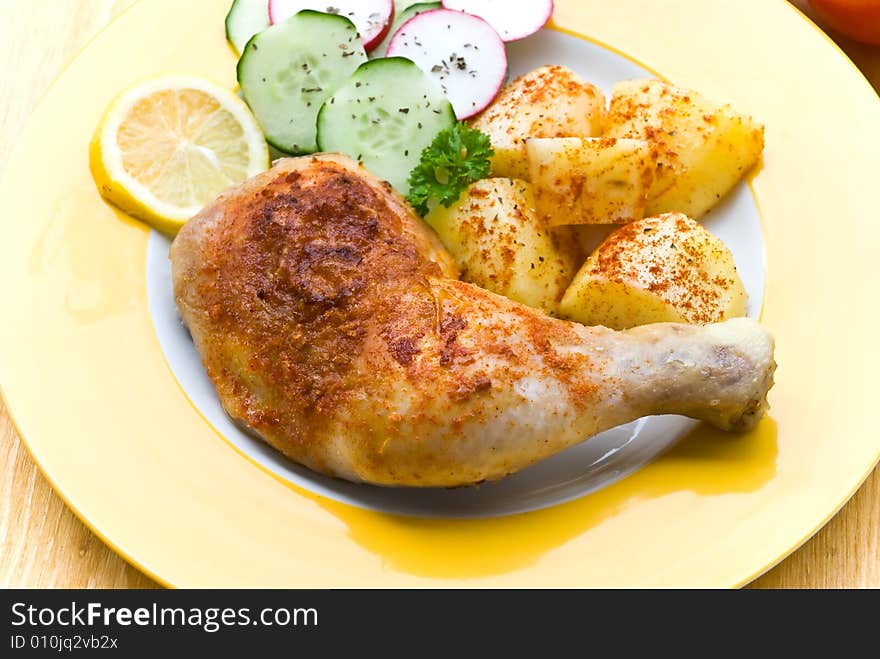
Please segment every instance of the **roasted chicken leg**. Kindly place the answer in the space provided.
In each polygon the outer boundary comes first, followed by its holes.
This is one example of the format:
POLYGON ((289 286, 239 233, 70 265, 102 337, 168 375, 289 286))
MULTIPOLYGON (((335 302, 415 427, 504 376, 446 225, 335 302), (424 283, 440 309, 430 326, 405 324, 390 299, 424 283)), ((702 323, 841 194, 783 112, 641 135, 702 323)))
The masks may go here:
POLYGON ((457 280, 456 266, 435 237, 390 187, 344 156, 326 155, 280 161, 274 168, 223 194, 182 229, 171 249, 176 302, 226 411, 232 418, 290 458, 317 471, 355 481, 398 486, 459 486, 504 477, 604 430, 646 415, 674 413, 701 419, 726 430, 747 430, 763 415, 775 365, 772 338, 753 320, 742 319, 711 326, 654 325, 623 332, 565 322, 457 280))

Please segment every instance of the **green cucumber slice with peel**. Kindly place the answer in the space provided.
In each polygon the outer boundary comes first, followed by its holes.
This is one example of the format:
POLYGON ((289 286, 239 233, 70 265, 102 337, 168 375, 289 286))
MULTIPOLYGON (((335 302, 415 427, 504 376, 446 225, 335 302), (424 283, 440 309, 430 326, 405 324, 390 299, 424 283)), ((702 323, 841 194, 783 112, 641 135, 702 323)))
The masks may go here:
POLYGON ((317 150, 316 119, 323 104, 337 89, 345 84, 367 57, 354 25, 347 17, 306 10, 255 35, 247 44, 239 61, 237 71, 242 94, 261 126, 268 142, 279 151, 295 155, 312 153, 317 150))
POLYGON ((267 0, 234 0, 225 21, 227 39, 239 55, 243 52, 248 41, 256 34, 268 28, 270 24, 267 0))
POLYGON ((455 124, 455 114, 452 106, 432 80, 412 61, 402 58, 382 58, 365 63, 353 74, 347 84, 337 90, 325 103, 318 117, 318 146, 323 151, 345 153, 363 164, 369 171, 388 181, 404 196, 409 190, 408 179, 412 170, 419 163, 422 151, 431 144, 437 134, 455 124))

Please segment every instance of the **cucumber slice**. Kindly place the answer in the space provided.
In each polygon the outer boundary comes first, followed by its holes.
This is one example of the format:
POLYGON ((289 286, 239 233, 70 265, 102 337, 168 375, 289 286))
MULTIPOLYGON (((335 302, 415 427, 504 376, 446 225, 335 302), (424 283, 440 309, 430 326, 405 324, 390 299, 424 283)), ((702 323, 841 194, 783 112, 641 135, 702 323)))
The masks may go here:
POLYGON ((234 0, 226 19, 226 37, 240 56, 248 41, 256 34, 266 29, 270 26, 268 7, 268 0, 234 0))
POLYGON ((422 151, 431 144, 436 134, 456 124, 452 106, 435 84, 412 61, 402 58, 382 58, 361 65, 346 85, 338 90, 324 105, 318 117, 318 144, 321 150, 346 153, 360 162, 370 171, 388 181, 405 196, 409 190, 408 179, 413 168, 419 163, 422 151))
POLYGON ((440 2, 426 2, 410 4, 411 0, 404 0, 404 2, 396 3, 395 17, 392 26, 383 40, 371 53, 372 58, 383 57, 387 55, 387 49, 393 36, 402 25, 412 18, 421 13, 443 7, 440 2), (409 5, 404 8, 398 9, 396 4, 409 5))
POLYGON ((385 37, 391 26, 394 13, 394 3, 390 0, 269 0, 269 16, 272 24, 279 23, 302 10, 312 10, 345 16, 355 24, 367 52, 371 52, 385 37))
POLYGON ((316 119, 323 102, 350 78, 352 74, 367 58, 354 24, 346 17, 306 10, 255 35, 248 43, 237 67, 239 83, 244 97, 260 124, 268 142, 278 150, 294 155, 312 153, 317 150, 316 119))

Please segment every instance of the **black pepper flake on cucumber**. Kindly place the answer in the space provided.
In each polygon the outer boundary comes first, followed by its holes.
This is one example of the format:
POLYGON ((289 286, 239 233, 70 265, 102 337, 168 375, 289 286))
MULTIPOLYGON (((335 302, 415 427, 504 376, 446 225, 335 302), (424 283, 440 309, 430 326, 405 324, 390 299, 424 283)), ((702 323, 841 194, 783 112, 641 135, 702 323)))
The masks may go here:
POLYGON ((422 151, 431 144, 438 133, 456 124, 453 107, 433 82, 410 60, 395 57, 374 60, 361 65, 346 84, 324 103, 318 118, 318 147, 323 151, 346 153, 360 162, 374 174, 387 180, 404 196, 409 192, 409 173, 419 164, 422 151))
POLYGON ((323 103, 368 59, 354 24, 346 17, 306 10, 255 35, 246 45, 237 67, 238 79, 244 97, 261 126, 268 142, 278 150, 295 155, 314 153, 317 149, 316 120, 323 103))

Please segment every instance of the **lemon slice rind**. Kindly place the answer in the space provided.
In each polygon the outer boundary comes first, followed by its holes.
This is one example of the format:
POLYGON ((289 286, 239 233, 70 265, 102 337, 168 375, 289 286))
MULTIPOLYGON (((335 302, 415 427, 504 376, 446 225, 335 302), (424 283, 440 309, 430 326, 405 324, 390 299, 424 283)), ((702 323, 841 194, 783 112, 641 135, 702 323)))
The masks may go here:
MULTIPOLYGON (((173 234, 187 221, 203 208, 204 203, 177 205, 160 199, 150 187, 130 174, 124 164, 124 154, 118 142, 119 132, 137 104, 142 101, 162 92, 192 90, 203 93, 217 102, 220 109, 230 114, 240 127, 247 147, 248 156, 241 180, 266 170, 269 165, 269 151, 260 127, 247 106, 239 97, 217 84, 199 77, 182 75, 165 75, 143 81, 122 92, 108 107, 96 131, 90 146, 90 164, 93 176, 102 196, 128 214, 143 220, 164 233, 173 234)), ((198 182, 184 180, 179 184, 194 186, 198 182)), ((208 158, 217 158, 216 154, 209 154, 208 158)), ((230 185, 240 181, 229 180, 230 185)))

